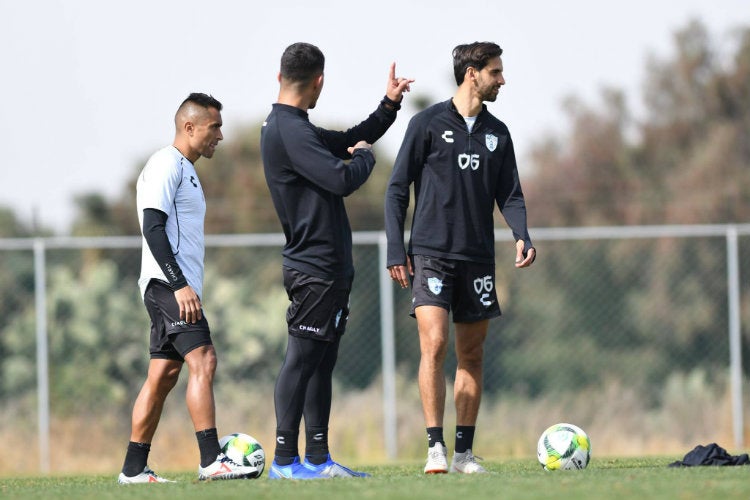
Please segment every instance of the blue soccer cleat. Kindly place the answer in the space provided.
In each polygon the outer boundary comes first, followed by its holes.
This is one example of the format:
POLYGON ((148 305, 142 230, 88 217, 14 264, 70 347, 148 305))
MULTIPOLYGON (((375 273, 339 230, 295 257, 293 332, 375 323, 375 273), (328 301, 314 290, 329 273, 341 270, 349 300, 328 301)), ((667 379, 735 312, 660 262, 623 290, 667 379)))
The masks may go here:
POLYGON ((303 464, 303 467, 317 474, 322 477, 326 477, 330 478, 337 477, 370 477, 370 474, 358 471, 354 471, 332 460, 329 453, 326 462, 318 465, 310 463, 306 460, 303 464))
POLYGON ((269 479, 290 479, 297 480, 320 479, 324 479, 328 477, 320 474, 302 465, 298 455, 290 465, 278 465, 275 458, 269 469, 268 475, 269 479))

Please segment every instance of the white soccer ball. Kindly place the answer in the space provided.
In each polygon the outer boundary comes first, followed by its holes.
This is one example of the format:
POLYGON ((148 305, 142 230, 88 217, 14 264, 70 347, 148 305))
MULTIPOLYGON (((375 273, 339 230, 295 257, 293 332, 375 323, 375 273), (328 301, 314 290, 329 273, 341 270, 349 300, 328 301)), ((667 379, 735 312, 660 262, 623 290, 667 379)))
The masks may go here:
POLYGON ((545 470, 558 470, 581 469, 586 468, 590 460, 591 450, 591 443, 587 434, 580 428, 574 425, 566 423, 559 423, 549 427, 544 431, 539 439, 537 447, 537 458, 545 470))
POLYGON ((237 463, 255 468, 257 472, 248 477, 252 479, 259 477, 263 472, 265 464, 265 453, 260 443, 253 437, 247 434, 239 433, 233 433, 222 437, 219 441, 219 444, 223 453, 237 463))

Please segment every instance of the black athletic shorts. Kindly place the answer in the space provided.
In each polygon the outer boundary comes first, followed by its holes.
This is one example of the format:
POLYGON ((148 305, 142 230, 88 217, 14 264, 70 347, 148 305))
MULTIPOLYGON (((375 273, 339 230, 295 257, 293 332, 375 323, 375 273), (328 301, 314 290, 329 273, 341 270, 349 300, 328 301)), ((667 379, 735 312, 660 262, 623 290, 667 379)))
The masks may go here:
POLYGON ((187 323, 179 318, 179 307, 171 288, 158 280, 151 280, 147 287, 144 298, 144 303, 151 320, 150 343, 150 359, 167 359, 184 361, 184 356, 196 348, 206 345, 212 345, 209 326, 204 313, 197 323, 187 323))
POLYGON ((495 286, 495 263, 490 264, 418 255, 413 255, 412 260, 414 275, 412 279, 412 304, 411 315, 415 317, 414 308, 425 305, 438 306, 452 312, 454 323, 470 323, 501 316, 495 286))
POLYGON ((334 341, 339 337, 344 334, 349 312, 349 299, 353 278, 331 280, 310 276, 294 269, 284 266, 283 271, 284 284, 290 303, 286 315, 289 335, 305 338, 311 338, 324 341, 334 341))

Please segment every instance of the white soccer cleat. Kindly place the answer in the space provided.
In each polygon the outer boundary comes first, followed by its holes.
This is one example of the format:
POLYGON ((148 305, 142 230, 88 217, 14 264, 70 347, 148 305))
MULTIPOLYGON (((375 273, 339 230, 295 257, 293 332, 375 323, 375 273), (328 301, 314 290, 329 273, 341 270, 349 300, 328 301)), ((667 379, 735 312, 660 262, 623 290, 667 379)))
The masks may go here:
POLYGON ((147 466, 146 466, 142 472, 135 476, 126 476, 121 472, 118 477, 118 484, 134 484, 157 483, 174 483, 175 481, 168 480, 159 476, 147 466))
POLYGON ((428 452, 426 464, 424 468, 424 474, 440 474, 448 472, 447 454, 447 450, 445 446, 438 442, 433 446, 428 448, 428 452))
POLYGON ((199 480, 214 480, 237 479, 246 479, 257 474, 257 468, 250 466, 245 466, 237 463, 222 453, 217 456, 215 461, 204 468, 199 466, 198 470, 199 480))
POLYGON ((454 453, 450 469, 450 473, 464 473, 468 474, 485 473, 489 473, 486 469, 476 462, 483 459, 480 457, 474 456, 471 449, 469 449, 463 453, 454 453))

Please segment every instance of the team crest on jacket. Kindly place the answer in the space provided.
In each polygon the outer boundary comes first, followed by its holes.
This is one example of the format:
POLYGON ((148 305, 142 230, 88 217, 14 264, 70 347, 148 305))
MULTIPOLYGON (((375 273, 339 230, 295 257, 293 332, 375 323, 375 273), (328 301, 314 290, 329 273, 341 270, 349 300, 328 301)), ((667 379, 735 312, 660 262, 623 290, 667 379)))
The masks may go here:
POLYGON ((496 148, 498 144, 498 137, 492 134, 486 134, 485 139, 486 141, 486 145, 487 149, 491 152, 495 151, 496 148))
POLYGON ((427 281, 428 281, 428 287, 431 292, 436 295, 439 295, 441 292, 443 284, 441 279, 434 277, 429 277, 427 281))

